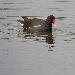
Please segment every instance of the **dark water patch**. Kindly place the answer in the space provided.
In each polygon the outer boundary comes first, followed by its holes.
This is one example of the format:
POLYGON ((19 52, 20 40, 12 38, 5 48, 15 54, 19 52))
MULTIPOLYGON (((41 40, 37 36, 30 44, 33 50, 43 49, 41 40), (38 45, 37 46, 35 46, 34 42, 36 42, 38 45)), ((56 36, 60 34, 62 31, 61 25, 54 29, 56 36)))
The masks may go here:
POLYGON ((1 29, 0 32, 2 32, 1 29))
POLYGON ((59 8, 48 8, 51 9, 61 9, 59 8))
POLYGON ((7 23, 7 25, 11 25, 13 23, 7 23))
POLYGON ((69 32, 68 35, 75 35, 75 33, 71 32, 69 32))
POLYGON ((55 1, 58 2, 71 2, 69 1, 65 1, 61 0, 63 1, 55 1))
POLYGON ((25 4, 23 3, 14 3, 17 4, 25 4))
POLYGON ((39 41, 39 39, 37 38, 33 41, 39 41))
POLYGON ((52 50, 47 50, 50 51, 54 51, 52 50))
POLYGON ((68 41, 73 41, 70 39, 66 39, 68 40, 63 40, 67 42, 68 41))
POLYGON ((19 37, 21 37, 21 35, 16 36, 19 37))
POLYGON ((60 9, 58 10, 55 11, 65 11, 60 9))
POLYGON ((5 4, 16 4, 14 3, 2 3, 5 4))
POLYGON ((20 41, 23 42, 28 42, 26 40, 22 40, 24 41, 20 41))
POLYGON ((72 15, 74 18, 75 14, 72 15))
POLYGON ((45 42, 47 41, 41 40, 38 42, 45 42))
POLYGON ((8 5, 19 4, 25 4, 23 3, 14 3, 10 2, 12 3, 3 3, 1 4, 8 5))
POLYGON ((23 37, 21 38, 28 39, 27 37, 23 37))
POLYGON ((23 8, 26 9, 33 9, 31 8, 23 8))
POLYGON ((0 8, 0 10, 19 10, 19 8, 0 8))
POLYGON ((9 40, 9 38, 0 38, 3 39, 9 40))
POLYGON ((41 40, 45 40, 47 39, 43 39, 41 40))
POLYGON ((30 36, 34 37, 34 35, 32 34, 25 34, 24 38, 25 37, 32 37, 30 36))
POLYGON ((10 8, 0 8, 0 10, 10 10, 10 8))
POLYGON ((70 39, 75 39, 75 37, 73 38, 70 39))
POLYGON ((15 30, 13 29, 7 29, 10 30, 15 30))
POLYGON ((8 5, 19 4, 27 4, 25 3, 29 4, 27 3, 31 4, 35 2, 33 1, 26 1, 28 2, 23 2, 17 3, 19 2, 12 3, 14 2, 7 3, 9 2, 3 3, 1 4, 8 5))
POLYGON ((68 24, 71 25, 75 25, 73 24, 68 24))
POLYGON ((0 19, 5 19, 7 18, 3 18, 1 17, 0 19))
POLYGON ((5 16, 8 17, 20 17, 18 16, 5 16))
POLYGON ((28 2, 23 2, 26 3, 34 3, 34 1, 26 1, 28 2))
POLYGON ((7 33, 5 34, 9 34, 11 33, 7 33))
POLYGON ((67 33, 70 34, 72 34, 72 32, 67 33))

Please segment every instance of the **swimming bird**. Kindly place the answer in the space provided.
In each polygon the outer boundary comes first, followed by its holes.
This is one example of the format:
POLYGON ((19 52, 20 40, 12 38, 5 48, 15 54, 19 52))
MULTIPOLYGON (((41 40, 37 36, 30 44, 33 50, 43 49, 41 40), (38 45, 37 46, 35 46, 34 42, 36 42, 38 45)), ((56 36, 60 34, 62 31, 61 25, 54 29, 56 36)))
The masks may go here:
POLYGON ((19 22, 22 24, 23 24, 23 31, 25 32, 26 31, 30 33, 34 33, 35 31, 39 32, 43 32, 41 33, 45 32, 50 33, 51 36, 52 32, 52 25, 53 25, 55 21, 55 17, 53 15, 49 15, 51 16, 48 16, 46 20, 36 18, 28 19, 27 16, 22 16, 23 20, 24 21, 20 20, 16 20, 19 22))

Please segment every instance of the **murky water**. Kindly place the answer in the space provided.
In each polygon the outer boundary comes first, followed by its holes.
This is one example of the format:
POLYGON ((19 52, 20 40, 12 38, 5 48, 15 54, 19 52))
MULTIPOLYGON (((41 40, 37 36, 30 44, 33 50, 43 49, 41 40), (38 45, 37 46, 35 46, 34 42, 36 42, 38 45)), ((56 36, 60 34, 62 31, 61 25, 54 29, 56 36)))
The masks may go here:
POLYGON ((75 16, 75 1, 73 0, 53 0, 5 0, 0 0, 0 75, 74 75, 75 73, 75 53, 75 16), (46 19, 46 17, 50 15, 53 14, 57 19, 58 23, 59 23, 57 27, 54 28, 53 33, 54 41, 55 39, 54 47, 51 48, 48 43, 49 43, 44 36, 46 36, 47 35, 43 35, 39 37, 34 34, 34 38, 32 35, 28 37, 24 37, 29 35, 24 34, 23 34, 22 30, 23 30, 21 25, 17 22, 17 19, 21 19, 21 16, 32 16, 39 18, 46 19))

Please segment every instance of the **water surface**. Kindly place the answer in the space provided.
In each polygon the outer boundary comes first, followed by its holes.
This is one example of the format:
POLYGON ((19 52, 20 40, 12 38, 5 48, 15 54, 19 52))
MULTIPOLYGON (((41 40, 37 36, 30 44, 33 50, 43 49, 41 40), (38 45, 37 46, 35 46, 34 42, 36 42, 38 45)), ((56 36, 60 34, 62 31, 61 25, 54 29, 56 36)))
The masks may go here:
POLYGON ((0 0, 0 75, 51 75, 72 75, 70 74, 74 75, 75 73, 75 37, 75 7, 75 1, 73 0, 60 0, 62 1, 56 0, 5 0, 0 0), (33 36, 27 37, 23 37, 26 35, 21 31, 23 30, 21 25, 17 22, 17 19, 22 19, 21 16, 28 16, 35 17, 39 18, 46 19, 47 16, 51 15, 52 14, 56 17, 59 24, 58 25, 55 29, 54 28, 53 34, 55 38, 54 37, 55 41, 54 46, 55 47, 49 48, 49 44, 46 42, 46 38, 42 37, 44 36, 39 37, 35 36, 34 38, 33 36))

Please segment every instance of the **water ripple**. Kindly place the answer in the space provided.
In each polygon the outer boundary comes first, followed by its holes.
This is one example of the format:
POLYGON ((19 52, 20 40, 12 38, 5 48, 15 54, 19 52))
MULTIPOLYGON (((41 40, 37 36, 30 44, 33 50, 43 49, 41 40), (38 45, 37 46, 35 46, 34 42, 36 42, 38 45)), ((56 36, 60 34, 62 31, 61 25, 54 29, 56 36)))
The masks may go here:
POLYGON ((0 8, 0 10, 21 10, 28 9, 26 10, 31 9, 33 8, 0 8))
POLYGON ((75 35, 75 33, 71 32, 67 35, 75 35))
POLYGON ((8 5, 15 4, 21 4, 30 3, 34 3, 34 1, 28 1, 26 2, 25 2, 21 3, 23 2, 17 3, 12 3, 14 2, 6 3, 1 3, 4 4, 8 5))
POLYGON ((3 18, 1 17, 0 19, 5 19, 7 18, 3 18))
POLYGON ((65 11, 61 9, 57 10, 55 11, 65 11))
POLYGON ((20 8, 18 8, 0 8, 0 10, 16 10, 20 8))
POLYGON ((25 4, 23 3, 2 3, 7 5, 16 4, 25 4))
POLYGON ((53 8, 48 8, 51 9, 61 9, 59 8, 55 8, 57 7, 53 8))
POLYGON ((16 4, 14 3, 1 3, 4 4, 16 4))
POLYGON ((23 8, 26 9, 33 9, 31 8, 23 8))
POLYGON ((11 16, 5 16, 8 17, 18 17, 20 16, 15 16, 9 15, 11 16))
POLYGON ((58 2, 71 2, 69 1, 65 1, 61 0, 63 1, 55 1, 58 2))

